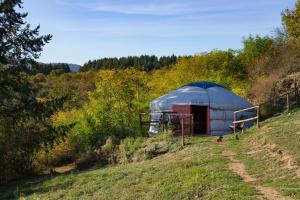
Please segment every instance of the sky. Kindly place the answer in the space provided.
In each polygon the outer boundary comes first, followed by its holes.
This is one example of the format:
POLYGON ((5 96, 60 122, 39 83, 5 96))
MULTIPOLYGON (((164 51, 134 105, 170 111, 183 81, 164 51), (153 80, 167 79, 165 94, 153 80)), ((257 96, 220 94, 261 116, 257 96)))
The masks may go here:
POLYGON ((281 12, 287 8, 293 8, 296 0, 178 0, 24 0, 24 11, 29 13, 27 20, 32 26, 41 25, 41 34, 53 34, 53 40, 45 46, 39 61, 48 63, 62 62, 78 64, 82 65, 89 60, 97 59, 105 57, 113 57, 130 56, 147 54, 160 56, 173 55, 192 55, 217 49, 224 50, 229 48, 236 49, 241 48, 243 38, 251 35, 273 35, 275 27, 281 27, 281 12))

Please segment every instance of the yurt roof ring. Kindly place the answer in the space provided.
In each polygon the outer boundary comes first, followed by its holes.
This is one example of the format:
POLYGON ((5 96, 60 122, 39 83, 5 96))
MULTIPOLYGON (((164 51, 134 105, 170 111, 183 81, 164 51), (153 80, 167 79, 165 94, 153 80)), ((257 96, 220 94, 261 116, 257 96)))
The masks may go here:
POLYGON ((186 85, 183 86, 183 87, 187 86, 198 87, 205 89, 207 89, 213 87, 219 87, 226 88, 222 86, 215 83, 209 82, 193 82, 191 83, 190 83, 186 85))

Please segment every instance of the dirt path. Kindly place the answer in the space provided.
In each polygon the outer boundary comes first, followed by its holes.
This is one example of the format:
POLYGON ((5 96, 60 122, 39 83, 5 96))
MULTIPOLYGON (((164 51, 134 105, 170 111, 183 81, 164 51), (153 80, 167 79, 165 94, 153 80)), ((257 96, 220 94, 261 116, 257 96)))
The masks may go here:
POLYGON ((267 187, 260 185, 256 182, 257 180, 256 178, 251 176, 246 172, 245 165, 239 161, 234 158, 235 154, 235 153, 229 150, 224 150, 223 153, 223 155, 229 158, 231 162, 229 164, 229 169, 233 171, 239 175, 241 177, 242 177, 245 182, 253 186, 258 192, 261 196, 261 199, 274 200, 293 200, 293 198, 283 196, 274 189, 269 187, 267 187))

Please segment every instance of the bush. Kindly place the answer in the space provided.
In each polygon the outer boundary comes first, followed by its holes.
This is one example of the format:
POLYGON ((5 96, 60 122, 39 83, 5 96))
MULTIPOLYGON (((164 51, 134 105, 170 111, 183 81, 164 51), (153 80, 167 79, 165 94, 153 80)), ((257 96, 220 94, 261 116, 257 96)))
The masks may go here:
POLYGON ((117 158, 116 153, 117 155, 116 150, 116 140, 111 137, 109 137, 106 141, 106 142, 101 148, 101 152, 102 154, 106 159, 109 163, 116 163, 117 161, 116 156, 117 158))
POLYGON ((260 119, 263 120, 267 119, 279 113, 284 111, 286 109, 285 106, 276 105, 272 105, 272 103, 267 103, 260 106, 260 119))
POLYGON ((168 152, 172 152, 177 151, 181 149, 181 145, 177 138, 174 138, 171 133, 172 132, 163 132, 165 133, 160 133, 154 137, 150 138, 146 140, 142 140, 142 138, 136 138, 129 137, 121 141, 121 143, 119 146, 119 160, 121 163, 125 163, 138 161, 151 159, 159 155, 164 154, 168 152))
POLYGON ((95 151, 89 150, 88 152, 84 153, 83 152, 75 162, 76 169, 81 170, 87 169, 96 165, 96 164, 102 166, 107 164, 107 161, 99 156, 95 151))
POLYGON ((288 45, 283 45, 267 53, 263 56, 258 58, 252 62, 252 64, 248 66, 248 75, 251 80, 251 87, 248 93, 249 98, 256 103, 260 103, 264 102, 273 97, 279 93, 283 91, 289 90, 291 88, 285 88, 291 86, 289 85, 281 84, 281 80, 285 78, 294 73, 299 72, 300 67, 299 49, 293 47, 288 45))
POLYGON ((128 137, 121 141, 120 145, 119 146, 119 154, 120 162, 122 163, 126 163, 131 162, 134 155, 136 151, 140 149, 142 146, 142 140, 139 136, 139 138, 128 137))
POLYGON ((66 140, 53 146, 53 149, 51 149, 48 151, 43 150, 39 152, 37 160, 38 164, 50 167, 57 167, 74 162, 75 158, 76 160, 76 155, 74 150, 69 141, 70 140, 66 140))

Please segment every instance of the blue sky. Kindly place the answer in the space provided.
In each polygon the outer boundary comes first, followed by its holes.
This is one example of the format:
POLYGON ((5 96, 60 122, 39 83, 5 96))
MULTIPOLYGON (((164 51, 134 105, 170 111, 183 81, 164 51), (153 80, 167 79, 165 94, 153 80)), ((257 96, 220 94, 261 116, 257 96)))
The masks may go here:
POLYGON ((41 33, 50 33, 54 36, 52 41, 45 48, 39 60, 43 62, 62 62, 82 64, 91 59, 106 57, 115 57, 146 54, 153 54, 158 56, 175 54, 176 55, 191 55, 215 49, 226 49, 230 48, 237 49, 242 47, 242 38, 250 34, 261 35, 272 34, 273 29, 281 26, 281 11, 294 6, 296 0, 177 0, 80 0, 24 0, 24 10, 30 12, 27 21, 34 25, 41 24, 41 33))

